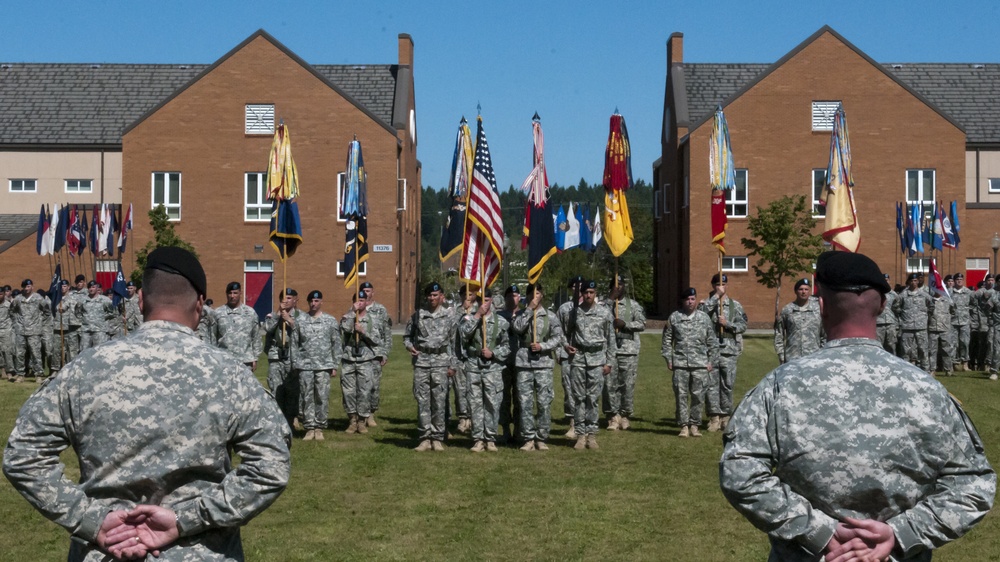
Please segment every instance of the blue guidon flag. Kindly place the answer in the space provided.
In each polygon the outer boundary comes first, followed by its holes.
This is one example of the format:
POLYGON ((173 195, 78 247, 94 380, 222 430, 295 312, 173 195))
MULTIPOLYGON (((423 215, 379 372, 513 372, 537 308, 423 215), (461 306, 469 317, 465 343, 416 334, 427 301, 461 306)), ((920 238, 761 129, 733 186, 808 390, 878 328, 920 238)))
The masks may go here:
POLYGON ((360 142, 355 139, 350 143, 347 164, 344 191, 342 202, 341 214, 346 217, 346 232, 345 255, 342 266, 345 288, 357 283, 361 264, 367 260, 368 254, 367 229, 367 215, 366 174, 360 142))
POLYGON ((268 199, 272 200, 272 207, 269 232, 269 241, 279 255, 281 262, 293 255, 303 240, 301 225, 296 199, 299 194, 297 171, 291 152, 290 136, 287 126, 282 123, 276 129, 269 157, 267 180, 268 199))

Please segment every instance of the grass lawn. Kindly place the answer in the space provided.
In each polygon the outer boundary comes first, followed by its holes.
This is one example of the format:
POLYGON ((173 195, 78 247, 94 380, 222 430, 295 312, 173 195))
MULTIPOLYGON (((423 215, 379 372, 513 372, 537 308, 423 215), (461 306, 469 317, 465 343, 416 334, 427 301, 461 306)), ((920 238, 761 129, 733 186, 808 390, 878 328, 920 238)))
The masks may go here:
MULTIPOLYGON (((366 436, 342 434, 346 423, 337 382, 332 386, 331 427, 324 442, 294 441, 292 480, 278 502, 243 529, 244 549, 249 560, 278 561, 317 560, 463 560, 468 559, 766 561, 768 540, 727 504, 718 487, 718 460, 722 450, 720 434, 703 433, 702 439, 677 439, 670 377, 659 354, 659 336, 644 335, 633 428, 626 432, 599 432, 600 451, 575 451, 563 434, 561 385, 556 380, 552 450, 528 453, 503 446, 498 454, 473 454, 467 450, 472 441, 463 436, 452 440, 444 453, 416 453, 416 406, 411 392, 412 370, 398 338, 383 378, 379 425, 366 436)), ((0 486, 0 560, 64 560, 69 541, 67 533, 35 512, 4 479, 0 486)), ((1000 385, 979 374, 961 373, 942 381, 964 404, 986 442, 991 463, 1000 467, 1000 385)), ((936 552, 936 561, 1000 560, 1000 523, 993 512, 966 537, 936 552)), ((769 338, 747 338, 736 383, 739 398, 777 363, 769 338)), ((0 432, 5 442, 18 410, 35 385, 0 383, 0 432)), ((75 457, 64 455, 70 478, 78 476, 75 457)), ((256 373, 264 381, 265 366, 256 373)))

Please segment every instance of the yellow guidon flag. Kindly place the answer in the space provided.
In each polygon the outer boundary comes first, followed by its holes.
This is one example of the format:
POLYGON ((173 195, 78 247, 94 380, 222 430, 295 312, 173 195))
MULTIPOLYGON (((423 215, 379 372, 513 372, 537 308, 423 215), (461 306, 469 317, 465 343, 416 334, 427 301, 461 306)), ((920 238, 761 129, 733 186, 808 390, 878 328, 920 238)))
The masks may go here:
POLYGON ((627 249, 634 239, 625 193, 633 184, 632 176, 630 147, 627 130, 623 116, 616 112, 611 116, 609 137, 607 145, 603 183, 605 190, 605 208, 602 221, 603 235, 612 254, 617 258, 627 249))
POLYGON ((839 250, 857 252, 860 245, 860 232, 853 193, 854 180, 851 171, 851 154, 845 114, 842 106, 839 106, 834 115, 834 123, 831 141, 830 158, 827 173, 827 180, 821 199, 826 208, 825 228, 821 236, 839 250))

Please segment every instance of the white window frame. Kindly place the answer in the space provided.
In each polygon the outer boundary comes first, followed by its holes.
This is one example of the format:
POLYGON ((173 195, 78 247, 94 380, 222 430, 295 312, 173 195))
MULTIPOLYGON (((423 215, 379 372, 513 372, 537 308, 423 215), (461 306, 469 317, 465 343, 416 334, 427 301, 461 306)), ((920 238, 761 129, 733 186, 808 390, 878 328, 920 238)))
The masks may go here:
POLYGON ((660 200, 661 198, 661 191, 653 191, 654 198, 653 205, 654 212, 654 216, 655 220, 660 220, 662 217, 660 200))
POLYGON ((921 212, 922 220, 929 221, 933 212, 937 194, 936 189, 936 169, 930 168, 912 168, 906 170, 905 177, 905 193, 907 204, 910 205, 917 203, 921 203, 921 212), (911 198, 911 175, 917 180, 915 185, 917 198, 911 198), (930 179, 932 184, 929 188, 924 185, 927 172, 930 172, 930 179))
POLYGON ((9 192, 14 193, 37 193, 37 179, 18 178, 9 180, 9 192))
POLYGON ((829 132, 833 130, 833 123, 836 110, 841 105, 841 101, 826 100, 812 101, 812 131, 817 132, 829 132))
POLYGON ((907 257, 906 268, 907 273, 929 273, 930 258, 928 257, 923 258, 917 257, 907 257))
POLYGON ((397 178, 397 205, 396 212, 402 212, 407 210, 407 193, 408 183, 406 178, 397 178))
POLYGON ((988 193, 1000 193, 1000 178, 988 178, 988 193))
POLYGON ((669 188, 671 184, 668 182, 662 184, 662 191, 663 195, 662 200, 662 215, 667 217, 670 213, 669 200, 669 188))
POLYGON ((244 177, 244 222, 268 222, 270 218, 272 204, 267 199, 267 172, 245 172, 244 177), (256 178, 258 185, 258 203, 250 203, 250 178, 256 178), (254 213, 256 217, 252 216, 254 213))
POLYGON ((346 223, 347 217, 342 212, 342 205, 345 186, 346 174, 345 172, 338 172, 337 177, 337 223, 346 223))
POLYGON ((273 135, 275 131, 274 121, 275 111, 274 104, 251 104, 249 103, 245 105, 245 135, 273 135))
POLYGON ((93 193, 93 179, 65 179, 64 186, 65 193, 93 193))
POLYGON ((179 222, 181 218, 182 186, 182 174, 177 170, 172 172, 152 172, 151 177, 151 210, 161 204, 163 204, 166 210, 169 222, 179 222), (173 175, 177 175, 177 198, 176 203, 169 203, 169 178, 173 175), (156 182, 157 176, 163 176, 164 196, 164 201, 156 201, 156 182), (176 216, 172 216, 172 211, 176 216))
POLYGON ((821 196, 826 183, 827 168, 814 168, 811 173, 811 186, 812 218, 816 219, 821 218, 825 218, 825 206, 821 204, 821 196), (816 184, 820 173, 822 174, 820 184, 816 184))
MULTIPOLYGON (((340 278, 344 278, 346 274, 343 268, 344 260, 336 260, 336 276, 340 278)), ((359 277, 365 277, 367 268, 367 261, 363 261, 358 268, 358 273, 359 277)))
POLYGON ((245 260, 244 265, 244 273, 269 272, 274 272, 273 261, 271 260, 245 260))
POLYGON ((747 256, 722 256, 722 271, 727 272, 745 272, 749 271, 749 264, 747 256))
POLYGON ((991 258, 987 257, 978 258, 970 257, 965 260, 966 263, 965 267, 966 271, 975 270, 990 271, 990 266, 991 258))
POLYGON ((735 169, 736 181, 736 187, 730 190, 725 191, 726 216, 730 218, 747 218, 749 207, 749 174, 748 169, 735 169), (743 198, 737 198, 741 175, 743 179, 743 198), (738 212, 741 206, 743 212, 738 212))

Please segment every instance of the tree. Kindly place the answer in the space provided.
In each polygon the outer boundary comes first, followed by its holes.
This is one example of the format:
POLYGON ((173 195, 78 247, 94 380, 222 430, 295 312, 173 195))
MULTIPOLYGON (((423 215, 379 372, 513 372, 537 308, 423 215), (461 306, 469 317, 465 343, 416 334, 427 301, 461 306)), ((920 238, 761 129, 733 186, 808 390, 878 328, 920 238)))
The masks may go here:
POLYGON ((161 203, 147 213, 154 233, 154 239, 150 241, 136 253, 136 269, 131 272, 130 278, 137 286, 141 286, 142 276, 149 253, 158 247, 175 246, 183 248, 191 252, 197 257, 199 257, 193 246, 179 237, 174 230, 174 225, 170 222, 164 206, 161 203))
POLYGON ((822 237, 813 233, 817 222, 812 217, 811 206, 807 206, 805 196, 785 196, 772 202, 765 208, 757 207, 757 215, 748 218, 748 229, 754 238, 742 238, 741 242, 748 251, 748 257, 756 256, 760 259, 752 266, 759 283, 776 290, 775 301, 775 319, 779 316, 780 293, 783 279, 801 273, 811 273, 813 261, 822 250, 822 237))

